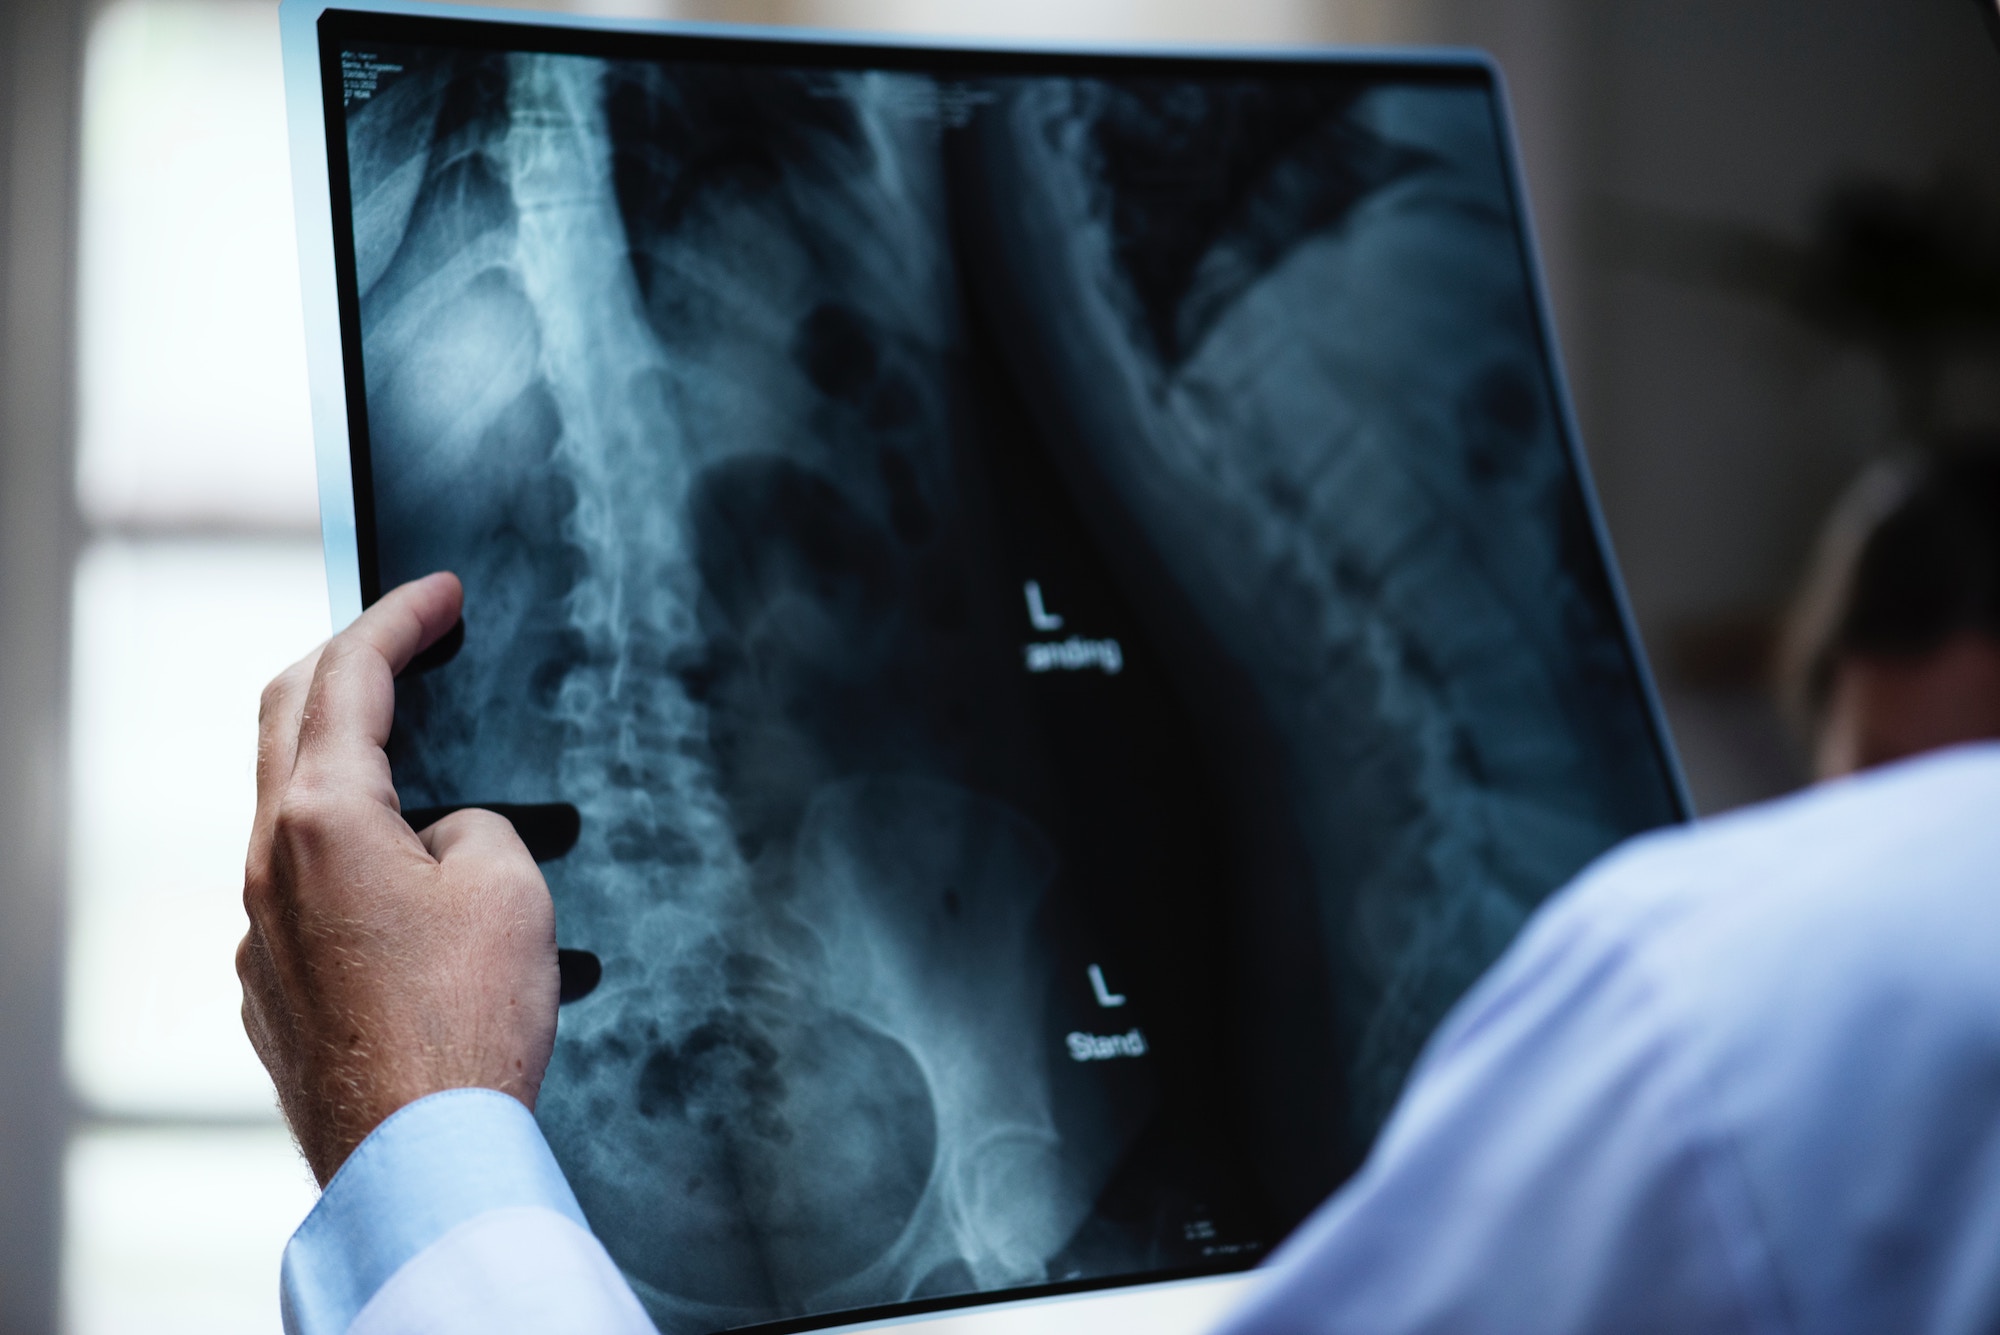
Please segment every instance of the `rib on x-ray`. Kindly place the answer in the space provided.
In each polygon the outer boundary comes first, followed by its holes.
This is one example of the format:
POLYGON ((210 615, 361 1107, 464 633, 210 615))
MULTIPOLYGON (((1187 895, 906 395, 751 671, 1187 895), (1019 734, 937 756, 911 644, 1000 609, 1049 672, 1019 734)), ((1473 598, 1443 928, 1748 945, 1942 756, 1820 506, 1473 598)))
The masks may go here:
POLYGON ((548 872, 562 947, 602 969, 568 1001, 537 1114, 592 1224, 667 1335, 1030 1288, 1249 1265, 1356 1167, 1432 1028, 1542 898, 1615 840, 1674 817, 1674 799, 1559 419, 1487 82, 1356 66, 989 73, 733 59, 681 45, 626 57, 541 52, 352 39, 342 48, 348 287, 365 379, 364 481, 380 588, 444 567, 467 586, 463 648, 400 686, 391 762, 405 807, 575 808, 548 872))

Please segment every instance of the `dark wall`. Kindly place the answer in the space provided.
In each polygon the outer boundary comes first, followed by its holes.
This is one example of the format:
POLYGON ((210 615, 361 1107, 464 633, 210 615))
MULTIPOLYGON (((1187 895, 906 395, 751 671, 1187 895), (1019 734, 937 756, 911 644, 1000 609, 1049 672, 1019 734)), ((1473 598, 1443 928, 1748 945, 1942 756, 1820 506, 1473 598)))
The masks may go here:
POLYGON ((80 12, 64 0, 13 0, 0 6, 0 1335, 55 1330, 59 1183, 64 1106, 60 1067, 60 975, 62 955, 63 730, 69 541, 69 282, 75 96, 80 12))
MULTIPOLYGON (((1436 0, 1421 36, 1492 49, 1510 76, 1566 353, 1607 519, 1700 804, 1711 810, 1775 792, 1800 780, 1795 751, 1768 702, 1763 672, 1774 619, 1798 578, 1822 514, 1864 463, 1900 446, 1889 385, 1877 361, 1735 283, 1701 275, 1686 255, 1663 254, 1658 232, 1684 222, 1804 244, 1828 189, 1864 177, 1917 187, 1952 172, 1990 200, 2000 200, 2000 59, 1971 0, 1436 0)), ((2000 423, 2000 369, 1978 357, 1961 359, 1946 376, 1942 413, 1957 428, 2000 423)))

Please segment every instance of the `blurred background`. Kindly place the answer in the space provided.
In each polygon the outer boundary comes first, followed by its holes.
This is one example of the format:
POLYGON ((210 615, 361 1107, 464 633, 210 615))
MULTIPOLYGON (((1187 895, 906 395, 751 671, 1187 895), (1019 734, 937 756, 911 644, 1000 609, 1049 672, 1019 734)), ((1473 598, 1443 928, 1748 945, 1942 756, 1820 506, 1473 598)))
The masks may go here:
MULTIPOLYGON (((0 1333, 275 1332, 277 1256, 314 1196, 239 1027, 233 966, 259 686, 326 634, 274 4, 261 0, 0 0, 0 1333)), ((1804 771, 1768 689, 1773 636, 1829 505, 1868 462, 2000 433, 2000 62, 1972 0, 599 0, 590 12, 977 35, 1129 40, 1468 44, 1493 51, 1509 76, 1559 327, 1605 514, 1699 806, 1713 812, 1795 787, 1804 771)))

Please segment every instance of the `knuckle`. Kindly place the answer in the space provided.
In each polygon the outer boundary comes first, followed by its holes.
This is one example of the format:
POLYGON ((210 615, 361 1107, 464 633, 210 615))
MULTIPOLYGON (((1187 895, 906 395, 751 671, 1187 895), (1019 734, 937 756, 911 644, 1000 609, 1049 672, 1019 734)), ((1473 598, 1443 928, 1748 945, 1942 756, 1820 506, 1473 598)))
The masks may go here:
POLYGON ((513 824, 506 818, 491 810, 467 807, 445 818, 455 823, 455 833, 489 844, 496 843, 519 842, 513 824))
POLYGON ((354 654, 354 645, 344 632, 328 643, 316 666, 313 685, 317 687, 329 679, 337 677, 344 671, 354 654))
POLYGON ((267 725, 278 720, 286 712, 296 705, 304 679, 308 678, 311 667, 318 657, 317 652, 312 656, 291 665, 270 680, 263 688, 259 702, 259 725, 267 725))
POLYGON ((282 841, 290 843, 317 830, 325 820, 324 803, 308 783, 296 781, 286 786, 277 804, 273 822, 275 836, 282 841))
POLYGON ((511 821, 495 812, 478 808, 465 808, 437 822, 436 831, 463 854, 474 854, 485 860, 506 859, 518 854, 521 859, 531 862, 525 846, 511 821))
POLYGON ((242 899, 243 908, 248 927, 236 953, 239 975, 247 967, 260 964, 268 935, 283 932, 287 920, 295 907, 287 881, 281 878, 274 869, 267 865, 246 870, 242 899))
POLYGON ((369 670, 379 665, 386 671, 386 662, 372 644, 358 635, 350 628, 330 641, 322 657, 320 671, 322 676, 339 676, 358 670, 369 670))
MULTIPOLYGON (((253 923, 258 921, 275 907, 277 898, 275 880, 267 867, 252 867, 246 870, 243 893, 243 905, 247 915, 253 923)), ((247 936, 238 951, 239 966, 249 945, 247 936)))
POLYGON ((309 777, 295 777, 285 788, 278 800, 273 820, 273 833, 277 842, 291 850, 323 844, 344 826, 342 800, 339 794, 309 777))

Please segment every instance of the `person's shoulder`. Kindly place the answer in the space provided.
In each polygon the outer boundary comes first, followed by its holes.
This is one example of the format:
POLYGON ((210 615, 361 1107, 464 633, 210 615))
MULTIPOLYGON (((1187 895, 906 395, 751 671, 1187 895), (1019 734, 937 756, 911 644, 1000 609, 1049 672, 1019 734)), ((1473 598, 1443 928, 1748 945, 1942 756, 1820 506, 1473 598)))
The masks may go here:
POLYGON ((1564 978, 1614 980, 1612 991, 1589 984, 1598 998, 1644 996, 1648 1024, 1682 1033, 1693 1048, 1796 1041, 1858 1010, 1921 1012, 1933 1031, 1984 1024, 1982 1006, 2000 1018, 2000 970, 1991 966, 2000 938, 2000 743, 1951 748, 1744 810, 1635 838, 1599 859, 1541 909, 1507 955, 1468 999, 1467 1012, 1530 987, 1546 989, 1564 978))
MULTIPOLYGON (((2000 1280, 1990 1279, 1991 1204, 2000 1192, 2000 819, 2000 744, 1937 754, 1721 818, 1644 837, 1606 856, 1552 900, 1439 1029, 1362 1176, 1289 1251, 1291 1274, 1265 1312, 1393 1309, 1411 1293, 1462 1303, 1469 1325, 1519 1329, 1715 1329, 1753 1309, 1779 1328, 1849 1331, 1908 1329, 1945 1289, 1979 1292, 1981 1319, 1951 1329, 2000 1329, 2000 1280)), ((1408 1325, 1373 1310, 1354 1329, 1408 1325)), ((1316 1317, 1278 1328, 1330 1329, 1316 1317)))
POLYGON ((1531 964, 1562 950, 1615 970, 1624 988, 1644 993, 1649 1024, 1675 1035, 1690 1065, 1745 1121, 1791 1117, 1796 1102, 1835 1098, 1860 1068, 1894 1051, 1904 1079, 1918 1085, 1952 1077, 1945 1070, 1974 1050, 2000 1057, 2000 843, 2000 743, 1952 748, 1811 789, 1788 798, 1634 841, 1604 858, 1548 905, 1519 945, 1531 964))
POLYGON ((1982 1239, 2000 1177, 2000 987, 2000 745, 1984 744, 1939 752, 1635 844, 1606 859, 1575 885, 1551 916, 1594 943, 1649 1000, 1648 1022, 1672 1039, 1693 1135, 1725 1146, 1804 1326, 1827 1329, 1899 1329, 1906 1321, 1854 1315, 1915 1312, 1936 1295, 1931 1286, 1970 1285, 1988 1316, 2000 1309, 1982 1239))
POLYGON ((1751 946, 1781 944, 1763 933, 1856 934, 1882 946, 1919 931, 1951 930, 1968 913, 1982 921, 2000 906, 2000 743, 1982 743, 1943 750, 1728 814, 1642 836, 1605 855, 1550 905, 1548 917, 1588 923, 1605 935, 1642 942, 1650 954, 1702 949, 1711 938, 1751 946))

